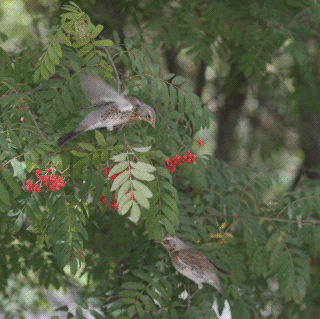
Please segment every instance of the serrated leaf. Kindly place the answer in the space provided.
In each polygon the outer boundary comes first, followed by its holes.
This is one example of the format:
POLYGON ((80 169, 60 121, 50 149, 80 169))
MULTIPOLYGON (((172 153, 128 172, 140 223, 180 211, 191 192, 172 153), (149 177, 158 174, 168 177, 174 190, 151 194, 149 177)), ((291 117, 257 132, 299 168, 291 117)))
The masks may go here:
POLYGON ((58 55, 56 56, 62 57, 62 51, 59 43, 55 38, 52 42, 53 48, 55 52, 58 55))
POLYGON ((139 220, 141 213, 140 209, 136 202, 132 202, 132 207, 131 211, 130 216, 133 222, 137 223, 139 220))
POLYGON ((151 92, 153 101, 155 101, 158 95, 159 91, 158 82, 156 78, 152 78, 152 83, 151 81, 152 86, 152 90, 151 92))
POLYGON ((129 210, 132 207, 133 201, 129 201, 131 200, 127 201, 120 209, 120 204, 119 207, 119 214, 121 215, 125 215, 129 210))
POLYGON ((112 185, 111 190, 112 191, 114 191, 126 182, 129 178, 129 171, 126 171, 121 174, 117 176, 112 185))
POLYGON ((147 198, 146 199, 140 191, 133 191, 134 196, 136 201, 143 207, 147 209, 151 208, 150 207, 150 204, 147 198))
POLYGON ((68 37, 60 31, 58 31, 57 34, 58 38, 65 44, 68 46, 71 46, 72 45, 68 37))
POLYGON ((94 152, 96 151, 96 149, 92 144, 84 142, 78 142, 77 144, 81 147, 89 151, 94 152))
POLYGON ((163 75, 163 79, 166 80, 168 80, 172 78, 172 77, 176 75, 173 73, 166 73, 163 75))
POLYGON ((173 85, 177 85, 183 83, 185 80, 185 78, 181 76, 177 76, 172 79, 172 83, 173 85))
POLYGON ((117 164, 110 170, 109 176, 112 176, 121 172, 127 169, 128 167, 128 162, 121 162, 117 164))
POLYGON ((121 286, 121 288, 126 289, 128 289, 141 290, 145 288, 145 284, 144 284, 140 282, 124 282, 121 286))
POLYGON ((148 146, 144 147, 134 147, 132 148, 135 152, 140 153, 148 152, 151 148, 151 146, 148 146))
POLYGON ((83 225, 78 222, 72 222, 71 225, 73 226, 80 232, 84 239, 88 240, 88 234, 86 230, 83 226, 83 225))
POLYGON ((110 159, 115 162, 123 162, 125 159, 126 161, 127 155, 126 153, 120 153, 122 154, 118 154, 111 157, 110 159))
POLYGON ((129 180, 125 182, 120 188, 118 192, 118 199, 121 200, 121 199, 126 193, 129 189, 131 185, 131 181, 129 180))
POLYGON ((132 180, 132 184, 135 189, 140 192, 144 195, 144 197, 148 198, 152 198, 153 197, 153 193, 152 192, 147 186, 140 182, 136 180, 132 180))
POLYGON ((105 146, 106 146, 106 141, 103 135, 99 130, 95 130, 94 133, 95 131, 95 137, 97 141, 98 145, 105 146))
POLYGON ((156 169, 155 167, 149 164, 141 162, 137 162, 137 163, 130 161, 130 165, 134 168, 141 171, 148 172, 150 173, 155 171, 156 169))
POLYGON ((168 234, 172 236, 175 234, 175 230, 173 225, 169 220, 169 219, 164 216, 163 217, 162 215, 161 220, 163 223, 166 229, 168 234))
POLYGON ((86 54, 92 50, 93 48, 93 44, 91 43, 89 43, 83 47, 77 52, 77 56, 80 57, 84 56, 86 54))
POLYGON ((2 175, 6 181, 8 185, 12 190, 12 191, 18 195, 20 195, 21 191, 21 187, 14 177, 13 176, 12 172, 6 167, 4 167, 1 172, 2 172, 2 175))
POLYGON ((95 45, 99 47, 105 47, 112 46, 114 44, 113 41, 109 40, 110 39, 106 39, 104 40, 99 40, 95 41, 95 45))
POLYGON ((24 171, 24 168, 25 164, 20 162, 20 161, 15 158, 11 160, 11 164, 14 172, 14 176, 16 176, 20 181, 25 182, 26 180, 26 175, 24 171))
POLYGON ((174 212, 168 205, 164 204, 161 205, 161 210, 166 216, 173 225, 174 227, 178 227, 179 224, 178 217, 174 212))
POLYGON ((155 179, 154 175, 152 175, 148 173, 135 169, 131 169, 131 172, 134 177, 138 179, 147 181, 151 181, 155 179))
POLYGON ((167 178, 167 180, 168 178, 171 184, 173 181, 172 176, 168 170, 169 169, 167 169, 163 167, 157 167, 157 173, 162 176, 167 178))
POLYGON ((90 37, 93 38, 97 37, 103 29, 103 26, 100 24, 98 24, 93 30, 90 34, 90 37))

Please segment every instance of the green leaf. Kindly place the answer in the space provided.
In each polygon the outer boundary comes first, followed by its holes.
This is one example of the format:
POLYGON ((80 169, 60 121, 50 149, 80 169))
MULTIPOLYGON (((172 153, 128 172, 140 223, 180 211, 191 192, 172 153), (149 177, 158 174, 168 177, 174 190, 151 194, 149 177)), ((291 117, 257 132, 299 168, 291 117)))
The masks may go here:
POLYGON ((26 180, 26 175, 24 171, 24 167, 25 165, 26 164, 22 163, 15 158, 11 160, 11 164, 14 172, 14 176, 15 176, 21 181, 24 183, 26 180))
POLYGON ((55 52, 58 55, 56 56, 62 57, 62 51, 59 43, 55 38, 52 42, 53 48, 55 52))
POLYGON ((12 191, 18 195, 20 195, 21 191, 21 187, 22 188, 13 176, 12 172, 6 167, 4 167, 1 172, 2 172, 2 175, 6 181, 8 185, 12 190, 12 191))
POLYGON ((167 178, 167 180, 168 178, 171 184, 173 182, 172 177, 172 176, 168 170, 169 169, 167 169, 163 167, 157 167, 157 173, 162 176, 167 178))
POLYGON ((112 176, 121 172, 125 171, 128 167, 128 162, 120 162, 120 163, 115 165, 111 170, 109 174, 109 176, 112 176))
POLYGON ((14 226, 14 231, 17 232, 21 229, 23 222, 23 216, 21 213, 16 220, 14 226))
POLYGON ((152 192, 147 186, 140 182, 136 180, 132 180, 132 184, 135 189, 140 192, 144 195, 144 197, 148 198, 152 198, 153 197, 153 193, 152 192))
POLYGON ((148 152, 151 148, 151 146, 145 146, 147 147, 142 147, 136 148, 138 147, 133 148, 135 147, 132 148, 135 152, 140 153, 148 152))
POLYGON ((117 189, 126 182, 129 178, 129 171, 124 171, 123 173, 117 176, 112 185, 111 190, 111 191, 115 191, 117 189))
POLYGON ((141 171, 148 172, 150 173, 156 171, 154 170, 158 169, 153 166, 149 164, 141 162, 137 162, 137 163, 130 161, 130 165, 134 168, 141 171))
POLYGON ((135 169, 131 169, 131 172, 134 177, 138 179, 147 181, 151 181, 155 179, 154 175, 152 175, 148 173, 135 169))
POLYGON ((152 92, 152 97, 153 101, 156 101, 157 95, 158 97, 159 91, 158 82, 156 78, 152 78, 152 89, 151 94, 152 92))
POLYGON ((166 80, 168 80, 175 76, 175 74, 173 73, 166 73, 163 75, 163 79, 166 80))
POLYGON ((132 207, 130 216, 133 222, 137 223, 139 220, 141 213, 140 209, 136 202, 132 202, 132 207))
POLYGON ((172 83, 173 85, 177 85, 183 83, 185 80, 185 78, 181 76, 177 76, 173 78, 172 83))
POLYGON ((84 239, 88 240, 88 234, 86 230, 83 226, 83 225, 78 222, 72 222, 71 225, 76 228, 78 232, 80 232, 84 239))
POLYGON ((121 215, 125 215, 129 210, 132 206, 133 205, 133 201, 129 201, 131 200, 127 201, 123 206, 122 204, 121 208, 119 204, 119 214, 121 215))
POLYGON ((59 63, 59 59, 58 56, 55 51, 53 47, 49 47, 48 52, 50 58, 52 62, 56 65, 60 64, 59 63))
POLYGON ((131 181, 129 180, 125 182, 120 188, 118 192, 118 196, 117 196, 120 201, 122 197, 126 195, 127 191, 129 190, 131 185, 131 181))
POLYGON ((131 290, 122 290, 120 291, 119 292, 119 296, 122 297, 134 298, 139 296, 140 292, 139 291, 131 290))
POLYGON ((58 31, 57 34, 58 38, 65 44, 68 46, 72 46, 72 45, 68 37, 60 31, 58 31))
POLYGON ((147 198, 145 198, 144 194, 138 191, 133 191, 134 196, 136 201, 143 207, 147 209, 150 209, 150 204, 147 198))
POLYGON ((104 40, 99 40, 95 41, 95 45, 99 47, 108 47, 113 45, 114 44, 113 41, 109 40, 110 39, 106 39, 104 40))
POLYGON ((80 147, 84 148, 89 151, 94 152, 96 151, 96 149, 92 144, 84 142, 79 142, 77 143, 80 147))
POLYGON ((95 137, 97 141, 98 145, 105 146, 106 146, 106 141, 103 135, 99 130, 95 130, 94 133, 95 131, 95 137))
POLYGON ((127 154, 125 153, 120 153, 122 154, 115 155, 110 158, 112 161, 117 162, 122 162, 127 159, 127 154))
POLYGON ((178 227, 179 223, 177 214, 175 214, 173 210, 167 205, 166 204, 162 204, 161 206, 161 210, 166 216, 173 225, 174 227, 178 227))
POLYGON ((94 190, 94 194, 92 202, 93 205, 96 205, 100 200, 103 189, 103 182, 102 178, 98 175, 96 175, 96 180, 97 180, 95 189, 94 190))
POLYGON ((48 54, 46 56, 45 54, 44 60, 47 68, 50 72, 50 73, 54 74, 55 72, 55 68, 48 54))
POLYGON ((89 52, 93 49, 93 44, 91 43, 89 43, 83 47, 77 52, 77 56, 80 57, 81 57, 89 52))
POLYGON ((94 38, 98 36, 103 29, 103 26, 100 24, 98 24, 91 33, 90 36, 92 38, 94 38))
POLYGON ((169 220, 169 219, 164 216, 163 217, 162 215, 161 220, 163 223, 166 229, 168 234, 172 236, 175 234, 175 230, 173 225, 169 220))
POLYGON ((145 288, 145 284, 144 284, 140 282, 124 282, 121 286, 121 288, 126 289, 130 289, 141 290, 145 288))

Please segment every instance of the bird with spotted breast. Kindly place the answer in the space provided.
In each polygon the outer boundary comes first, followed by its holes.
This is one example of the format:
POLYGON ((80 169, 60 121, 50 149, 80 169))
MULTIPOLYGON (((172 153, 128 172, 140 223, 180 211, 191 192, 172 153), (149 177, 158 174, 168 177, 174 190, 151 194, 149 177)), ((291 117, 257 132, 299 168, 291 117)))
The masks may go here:
POLYGON ((71 131, 59 138, 57 144, 60 147, 84 131, 93 130, 99 128, 106 127, 108 131, 112 131, 117 128, 123 128, 123 126, 130 125, 138 120, 143 120, 149 123, 155 128, 156 114, 152 107, 139 101, 139 100, 132 96, 125 96, 117 92, 103 81, 100 77, 94 74, 89 74, 81 77, 81 83, 84 91, 85 91, 87 99, 91 101, 90 105, 81 108, 73 112, 77 112, 89 108, 94 108, 90 113, 86 115, 82 121, 71 131))
POLYGON ((173 265, 176 269, 179 272, 183 275, 192 280, 198 285, 198 289, 187 299, 191 300, 194 295, 203 287, 202 283, 207 283, 211 285, 215 288, 226 298, 227 298, 221 287, 217 273, 229 275, 230 274, 219 267, 200 252, 194 248, 186 244, 180 239, 176 236, 165 235, 162 240, 162 244, 167 250, 171 259, 173 265))

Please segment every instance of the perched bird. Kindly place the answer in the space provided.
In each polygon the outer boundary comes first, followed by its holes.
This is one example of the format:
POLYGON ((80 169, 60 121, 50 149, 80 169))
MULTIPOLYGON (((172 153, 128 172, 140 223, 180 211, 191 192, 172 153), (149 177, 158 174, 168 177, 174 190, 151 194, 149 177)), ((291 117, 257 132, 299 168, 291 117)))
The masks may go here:
POLYGON ((77 112, 89 108, 94 107, 93 111, 86 115, 82 121, 73 130, 59 138, 57 144, 60 147, 82 132, 99 128, 106 127, 108 131, 112 131, 117 128, 121 128, 126 125, 129 125, 138 120, 143 120, 151 124, 155 129, 156 114, 153 108, 148 105, 141 102, 132 96, 125 96, 120 94, 104 82, 96 75, 88 75, 81 78, 81 83, 87 97, 87 99, 91 101, 91 104, 73 112, 77 112))
POLYGON ((169 255, 174 266, 178 272, 192 280, 198 285, 198 289, 188 298, 190 300, 199 290, 203 288, 202 283, 206 283, 211 284, 215 288, 226 298, 227 298, 222 289, 218 278, 217 273, 228 274, 229 273, 220 268, 211 261, 205 256, 197 250, 191 247, 186 244, 176 236, 165 235, 162 240, 161 244, 162 243, 169 253, 169 255))

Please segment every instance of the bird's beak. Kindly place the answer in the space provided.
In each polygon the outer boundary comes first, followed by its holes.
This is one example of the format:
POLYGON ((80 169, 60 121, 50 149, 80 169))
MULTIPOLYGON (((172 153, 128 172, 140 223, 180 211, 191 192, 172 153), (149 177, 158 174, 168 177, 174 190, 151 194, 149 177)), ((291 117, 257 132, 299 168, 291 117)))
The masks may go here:
POLYGON ((162 244, 162 243, 158 241, 154 241, 154 243, 162 244))

